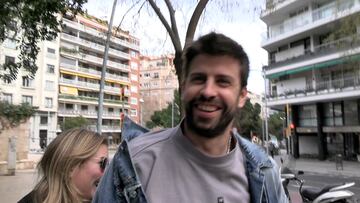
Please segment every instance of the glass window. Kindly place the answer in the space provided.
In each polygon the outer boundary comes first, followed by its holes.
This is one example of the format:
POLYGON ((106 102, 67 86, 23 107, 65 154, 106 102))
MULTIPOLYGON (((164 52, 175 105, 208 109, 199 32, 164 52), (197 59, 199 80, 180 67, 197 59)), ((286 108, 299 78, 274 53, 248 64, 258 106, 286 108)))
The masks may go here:
POLYGON ((68 110, 73 110, 74 108, 74 104, 65 104, 65 108, 68 110))
POLYGON ((137 105, 138 100, 136 99, 138 98, 131 97, 131 101, 130 99, 131 104, 137 105))
POLYGON ((45 83, 45 90, 49 91, 53 91, 54 89, 54 81, 52 81, 46 80, 45 83))
POLYGON ((342 112, 342 106, 340 102, 339 103, 335 103, 333 104, 334 110, 334 122, 335 126, 341 126, 343 125, 342 112))
POLYGON ((112 108, 108 108, 108 112, 112 113, 113 111, 114 113, 114 109, 112 108))
POLYGON ((130 116, 137 116, 137 110, 135 109, 131 109, 130 116))
POLYGON ((299 106, 299 126, 317 126, 316 106, 317 105, 305 105, 303 106, 299 106))
POLYGON ((5 64, 14 63, 15 63, 15 57, 9 56, 5 56, 5 64))
POLYGON ((22 86, 25 87, 32 87, 33 79, 32 79, 27 76, 23 76, 22 79, 22 86))
POLYGON ((349 126, 355 125, 359 125, 358 114, 358 105, 356 100, 351 100, 353 101, 344 101, 344 113, 345 125, 351 125, 349 126))
POLYGON ((86 105, 81 105, 81 110, 83 111, 87 111, 88 110, 88 106, 86 105))
POLYGON ((54 73, 55 71, 55 66, 50 64, 47 64, 47 73, 54 73))
POLYGON ((331 103, 325 103, 323 106, 324 118, 325 126, 332 126, 334 125, 333 110, 333 104, 331 103))
POLYGON ((159 78, 159 73, 157 72, 154 73, 154 78, 159 78))
POLYGON ((55 54, 55 49, 49 48, 47 48, 47 52, 51 54, 55 54))
POLYGON ((12 104, 12 94, 3 93, 3 99, 1 99, 5 102, 9 102, 7 103, 12 104))
POLYGON ((48 108, 52 108, 53 106, 53 99, 49 97, 46 97, 45 100, 45 107, 48 108))
POLYGON ((47 125, 48 123, 48 117, 46 116, 40 116, 40 124, 43 125, 47 125))
POLYGON ((27 104, 32 105, 33 101, 33 97, 32 96, 28 96, 24 95, 22 97, 22 103, 29 103, 27 104))

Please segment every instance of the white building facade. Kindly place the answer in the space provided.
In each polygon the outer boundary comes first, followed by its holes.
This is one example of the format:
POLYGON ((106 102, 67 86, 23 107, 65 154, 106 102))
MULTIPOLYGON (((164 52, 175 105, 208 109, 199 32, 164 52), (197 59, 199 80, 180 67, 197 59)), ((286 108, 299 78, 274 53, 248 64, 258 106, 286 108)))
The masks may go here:
POLYGON ((308 156, 322 159, 330 159, 336 154, 342 154, 347 160, 355 160, 360 153, 359 148, 360 126, 360 27, 360 0, 283 0, 279 1, 267 0, 267 7, 263 12, 261 17, 268 27, 267 39, 262 43, 262 47, 269 52, 269 65, 264 68, 268 86, 267 104, 270 108, 287 111, 288 125, 293 124, 294 130, 290 138, 292 142, 291 150, 295 158, 308 156))
MULTIPOLYGON (((30 118, 29 135, 29 152, 35 152, 42 151, 47 145, 50 142, 56 137, 57 125, 57 99, 59 71, 59 38, 52 41, 39 42, 38 45, 40 49, 36 62, 38 69, 34 78, 28 78, 28 72, 23 69, 20 69, 16 80, 9 82, 0 81, 1 86, 0 91, 1 100, 14 104, 28 103, 36 108, 35 114, 30 118)), ((10 39, 6 39, 0 46, 0 65, 10 61, 14 62, 18 62, 18 58, 19 52, 16 48, 16 43, 10 39)))

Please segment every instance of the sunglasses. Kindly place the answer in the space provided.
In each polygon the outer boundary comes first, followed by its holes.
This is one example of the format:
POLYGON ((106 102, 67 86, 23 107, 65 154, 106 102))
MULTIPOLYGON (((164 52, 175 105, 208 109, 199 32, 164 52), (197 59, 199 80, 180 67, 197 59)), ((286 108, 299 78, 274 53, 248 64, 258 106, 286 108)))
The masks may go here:
POLYGON ((106 167, 108 164, 108 158, 106 157, 102 157, 98 163, 99 163, 100 168, 102 171, 103 173, 105 171, 106 167))

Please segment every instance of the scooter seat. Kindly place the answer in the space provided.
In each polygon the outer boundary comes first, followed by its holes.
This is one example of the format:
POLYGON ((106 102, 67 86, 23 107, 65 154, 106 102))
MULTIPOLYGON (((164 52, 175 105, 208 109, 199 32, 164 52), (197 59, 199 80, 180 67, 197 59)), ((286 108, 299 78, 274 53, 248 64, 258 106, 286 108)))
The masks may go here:
POLYGON ((314 200, 321 195, 327 192, 332 188, 337 187, 342 185, 344 184, 335 184, 333 185, 329 185, 322 188, 303 188, 301 192, 303 196, 304 197, 309 200, 312 201, 314 200))

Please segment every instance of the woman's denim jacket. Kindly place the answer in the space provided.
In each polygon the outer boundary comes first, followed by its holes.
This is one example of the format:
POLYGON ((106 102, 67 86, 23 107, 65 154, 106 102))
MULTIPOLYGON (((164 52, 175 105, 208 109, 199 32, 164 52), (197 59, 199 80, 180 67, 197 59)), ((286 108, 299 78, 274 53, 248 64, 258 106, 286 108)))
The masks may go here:
MULTIPOLYGON (((127 129, 123 133, 123 138, 125 138, 119 147, 111 163, 107 169, 98 187, 94 198, 92 202, 99 203, 146 203, 147 201, 133 165, 129 152, 128 143, 132 138, 147 131, 147 130, 131 121, 125 119, 124 129, 127 129)), ((234 131, 244 155, 246 162, 247 175, 249 184, 249 190, 252 203, 287 203, 288 201, 286 197, 281 183, 279 171, 274 161, 265 154, 262 149, 243 138, 234 130, 234 131)))

